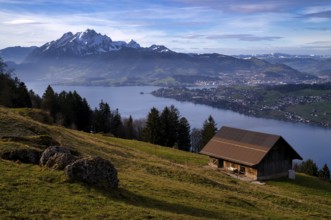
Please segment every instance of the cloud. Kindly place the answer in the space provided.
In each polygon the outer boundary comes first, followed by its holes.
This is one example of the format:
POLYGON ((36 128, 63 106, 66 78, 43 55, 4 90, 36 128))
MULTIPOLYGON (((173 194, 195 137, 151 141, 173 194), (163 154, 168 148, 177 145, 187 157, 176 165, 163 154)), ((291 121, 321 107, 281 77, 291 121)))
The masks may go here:
POLYGON ((203 0, 205 1, 197 0, 175 0, 175 1, 183 3, 187 5, 191 5, 203 7, 212 9, 220 11, 224 13, 233 13, 248 14, 252 14, 263 13, 261 14, 270 13, 285 13, 294 9, 300 8, 312 5, 319 4, 322 0, 313 0, 315 1, 307 0, 290 0, 292 1, 284 0, 267 0, 269 1, 261 0, 248 1, 246 0, 235 0, 237 1, 229 0, 203 0))
POLYGON ((245 13, 257 13, 276 12, 280 12, 280 6, 276 4, 265 3, 262 3, 258 4, 237 4, 239 5, 234 4, 229 6, 229 10, 234 12, 245 13))
POLYGON ((207 37, 207 39, 236 39, 242 41, 271 41, 279 39, 283 38, 282 37, 274 36, 259 36, 248 34, 227 34, 225 35, 212 35, 207 37))
POLYGON ((328 11, 323 11, 312 13, 304 14, 303 17, 316 18, 331 18, 331 10, 326 10, 328 11))
POLYGON ((198 35, 188 35, 183 37, 183 38, 190 39, 202 38, 209 39, 234 39, 242 41, 273 41, 279 39, 283 38, 282 37, 276 36, 258 36, 250 34, 216 34, 206 35, 202 35, 196 34, 198 35))
POLYGON ((310 42, 306 44, 320 45, 327 45, 327 44, 331 45, 331 41, 313 41, 315 42, 310 42))
POLYGON ((205 38, 205 35, 201 34, 191 34, 184 36, 181 38, 190 39, 205 38))
POLYGON ((331 27, 308 27, 307 29, 311 30, 324 31, 331 31, 331 27))
POLYGON ((36 24, 43 24, 45 23, 29 19, 16 19, 12 20, 3 22, 4 24, 17 25, 21 25, 36 24))

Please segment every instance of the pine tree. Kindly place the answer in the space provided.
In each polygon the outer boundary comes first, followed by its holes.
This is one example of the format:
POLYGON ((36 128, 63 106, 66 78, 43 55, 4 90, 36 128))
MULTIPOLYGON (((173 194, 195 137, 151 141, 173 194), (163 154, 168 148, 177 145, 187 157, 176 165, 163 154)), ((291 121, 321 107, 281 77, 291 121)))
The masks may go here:
POLYGON ((6 106, 7 107, 16 108, 25 107, 29 108, 32 106, 31 101, 28 90, 27 89, 24 83, 22 82, 17 78, 12 78, 11 75, 11 71, 7 70, 7 65, 3 62, 1 58, 0 59, 0 105, 6 106))
POLYGON ((123 126, 121 116, 117 108, 112 114, 110 126, 110 131, 114 136, 119 137, 123 137, 123 126))
POLYGON ((41 108, 42 98, 32 90, 30 90, 29 93, 30 98, 31 102, 32 108, 41 108))
POLYGON ((201 129, 193 128, 191 134, 191 146, 192 152, 198 153, 198 151, 199 153, 202 147, 202 131, 201 129))
POLYGON ((44 93, 42 97, 42 103, 41 105, 42 109, 49 111, 50 115, 53 119, 55 121, 59 106, 58 105, 57 95, 54 91, 50 85, 48 85, 48 86, 44 93))
POLYGON ((78 125, 79 129, 84 131, 86 132, 90 132, 91 127, 92 115, 92 111, 86 99, 84 97, 81 102, 79 107, 78 108, 80 109, 78 119, 79 120, 78 125))
POLYGON ((318 176, 321 178, 328 180, 330 180, 330 171, 327 165, 328 164, 324 164, 323 168, 318 172, 318 176))
POLYGON ((69 93, 68 100, 69 98, 68 103, 70 103, 69 110, 73 118, 72 117, 71 123, 73 123, 77 130, 89 131, 90 127, 91 119, 91 110, 86 100, 81 97, 75 90, 73 93, 69 93))
POLYGON ((127 139, 136 139, 136 136, 133 123, 133 119, 131 115, 130 115, 128 119, 124 120, 124 121, 123 125, 124 123, 125 137, 127 139))
POLYGON ((109 103, 104 103, 102 100, 99 105, 99 109, 95 108, 93 115, 93 130, 94 132, 98 132, 109 133, 110 131, 110 127, 111 117, 112 119, 110 108, 108 104, 109 103))
POLYGON ((178 144, 177 143, 178 135, 179 113, 178 109, 176 109, 173 105, 169 108, 170 107, 165 107, 160 116, 160 141, 160 145, 169 147, 173 147, 178 144))
POLYGON ((31 108, 32 106, 29 94, 27 89, 24 83, 19 81, 18 78, 15 78, 14 82, 15 82, 13 93, 12 103, 13 107, 24 107, 31 108))
POLYGON ((179 120, 178 133, 178 139, 177 141, 178 147, 180 150, 189 151, 191 146, 190 128, 190 127, 189 123, 185 117, 183 117, 179 120))
POLYGON ((318 172, 318 168, 316 164, 312 159, 308 159, 308 160, 302 162, 300 166, 299 172, 302 172, 312 176, 317 176, 318 172))
POLYGON ((144 138, 143 139, 148 142, 155 144, 157 144, 159 143, 160 131, 160 117, 159 112, 154 106, 150 111, 147 117, 146 125, 144 129, 143 130, 143 134, 144 138))
POLYGON ((217 126, 212 116, 210 115, 206 121, 204 122, 202 132, 202 146, 205 146, 214 135, 216 134, 217 129, 216 125, 217 126))

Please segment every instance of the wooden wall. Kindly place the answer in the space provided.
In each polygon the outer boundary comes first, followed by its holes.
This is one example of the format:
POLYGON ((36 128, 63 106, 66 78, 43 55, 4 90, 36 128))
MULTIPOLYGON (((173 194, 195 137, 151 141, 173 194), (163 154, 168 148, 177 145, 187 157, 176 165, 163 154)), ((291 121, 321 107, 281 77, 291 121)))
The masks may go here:
POLYGON ((227 170, 232 171, 234 167, 238 171, 242 170, 241 169, 241 167, 243 167, 245 171, 243 174, 248 177, 256 181, 258 172, 256 168, 252 167, 250 167, 238 164, 233 162, 225 161, 224 162, 224 168, 227 170))
POLYGON ((275 145, 268 153, 261 162, 258 166, 258 179, 266 179, 276 177, 286 176, 288 174, 288 170, 292 169, 292 163, 291 152, 290 152, 288 147, 282 142, 284 141, 280 141, 275 144, 275 145))

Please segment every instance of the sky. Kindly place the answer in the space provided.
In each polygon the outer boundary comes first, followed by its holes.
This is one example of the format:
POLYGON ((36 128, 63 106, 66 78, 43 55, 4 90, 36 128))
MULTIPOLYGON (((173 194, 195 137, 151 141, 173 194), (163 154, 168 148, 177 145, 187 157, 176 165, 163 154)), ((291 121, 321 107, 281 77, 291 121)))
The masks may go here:
POLYGON ((82 32, 89 28, 106 35, 116 41, 120 40, 128 42, 132 39, 144 47, 148 47, 153 44, 164 45, 175 52, 194 53, 216 53, 232 55, 237 54, 253 54, 274 53, 331 55, 331 0, 209 0, 94 0, 0 0, 0 49, 12 46, 40 46, 50 41, 58 39, 66 32, 82 32))

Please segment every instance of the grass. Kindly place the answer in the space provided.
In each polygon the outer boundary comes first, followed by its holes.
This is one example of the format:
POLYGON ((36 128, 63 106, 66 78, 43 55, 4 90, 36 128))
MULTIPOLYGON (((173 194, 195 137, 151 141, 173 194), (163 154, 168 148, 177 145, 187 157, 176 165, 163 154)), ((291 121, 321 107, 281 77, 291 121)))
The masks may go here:
POLYGON ((117 169, 120 181, 120 189, 113 191, 108 191, 77 183, 68 182, 63 172, 46 169, 36 165, 20 164, 0 159, 0 219, 175 219, 328 219, 331 215, 331 184, 299 173, 296 180, 281 179, 270 181, 265 185, 255 185, 247 182, 243 182, 212 169, 206 167, 208 158, 202 155, 189 153, 132 140, 124 140, 105 136, 98 134, 89 134, 43 123, 34 117, 29 117, 35 110, 24 109, 16 110, 0 108, 0 138, 4 136, 18 136, 22 139, 1 139, 0 144, 0 152, 15 148, 43 148, 41 140, 45 137, 86 155, 97 155, 111 160, 117 169))

